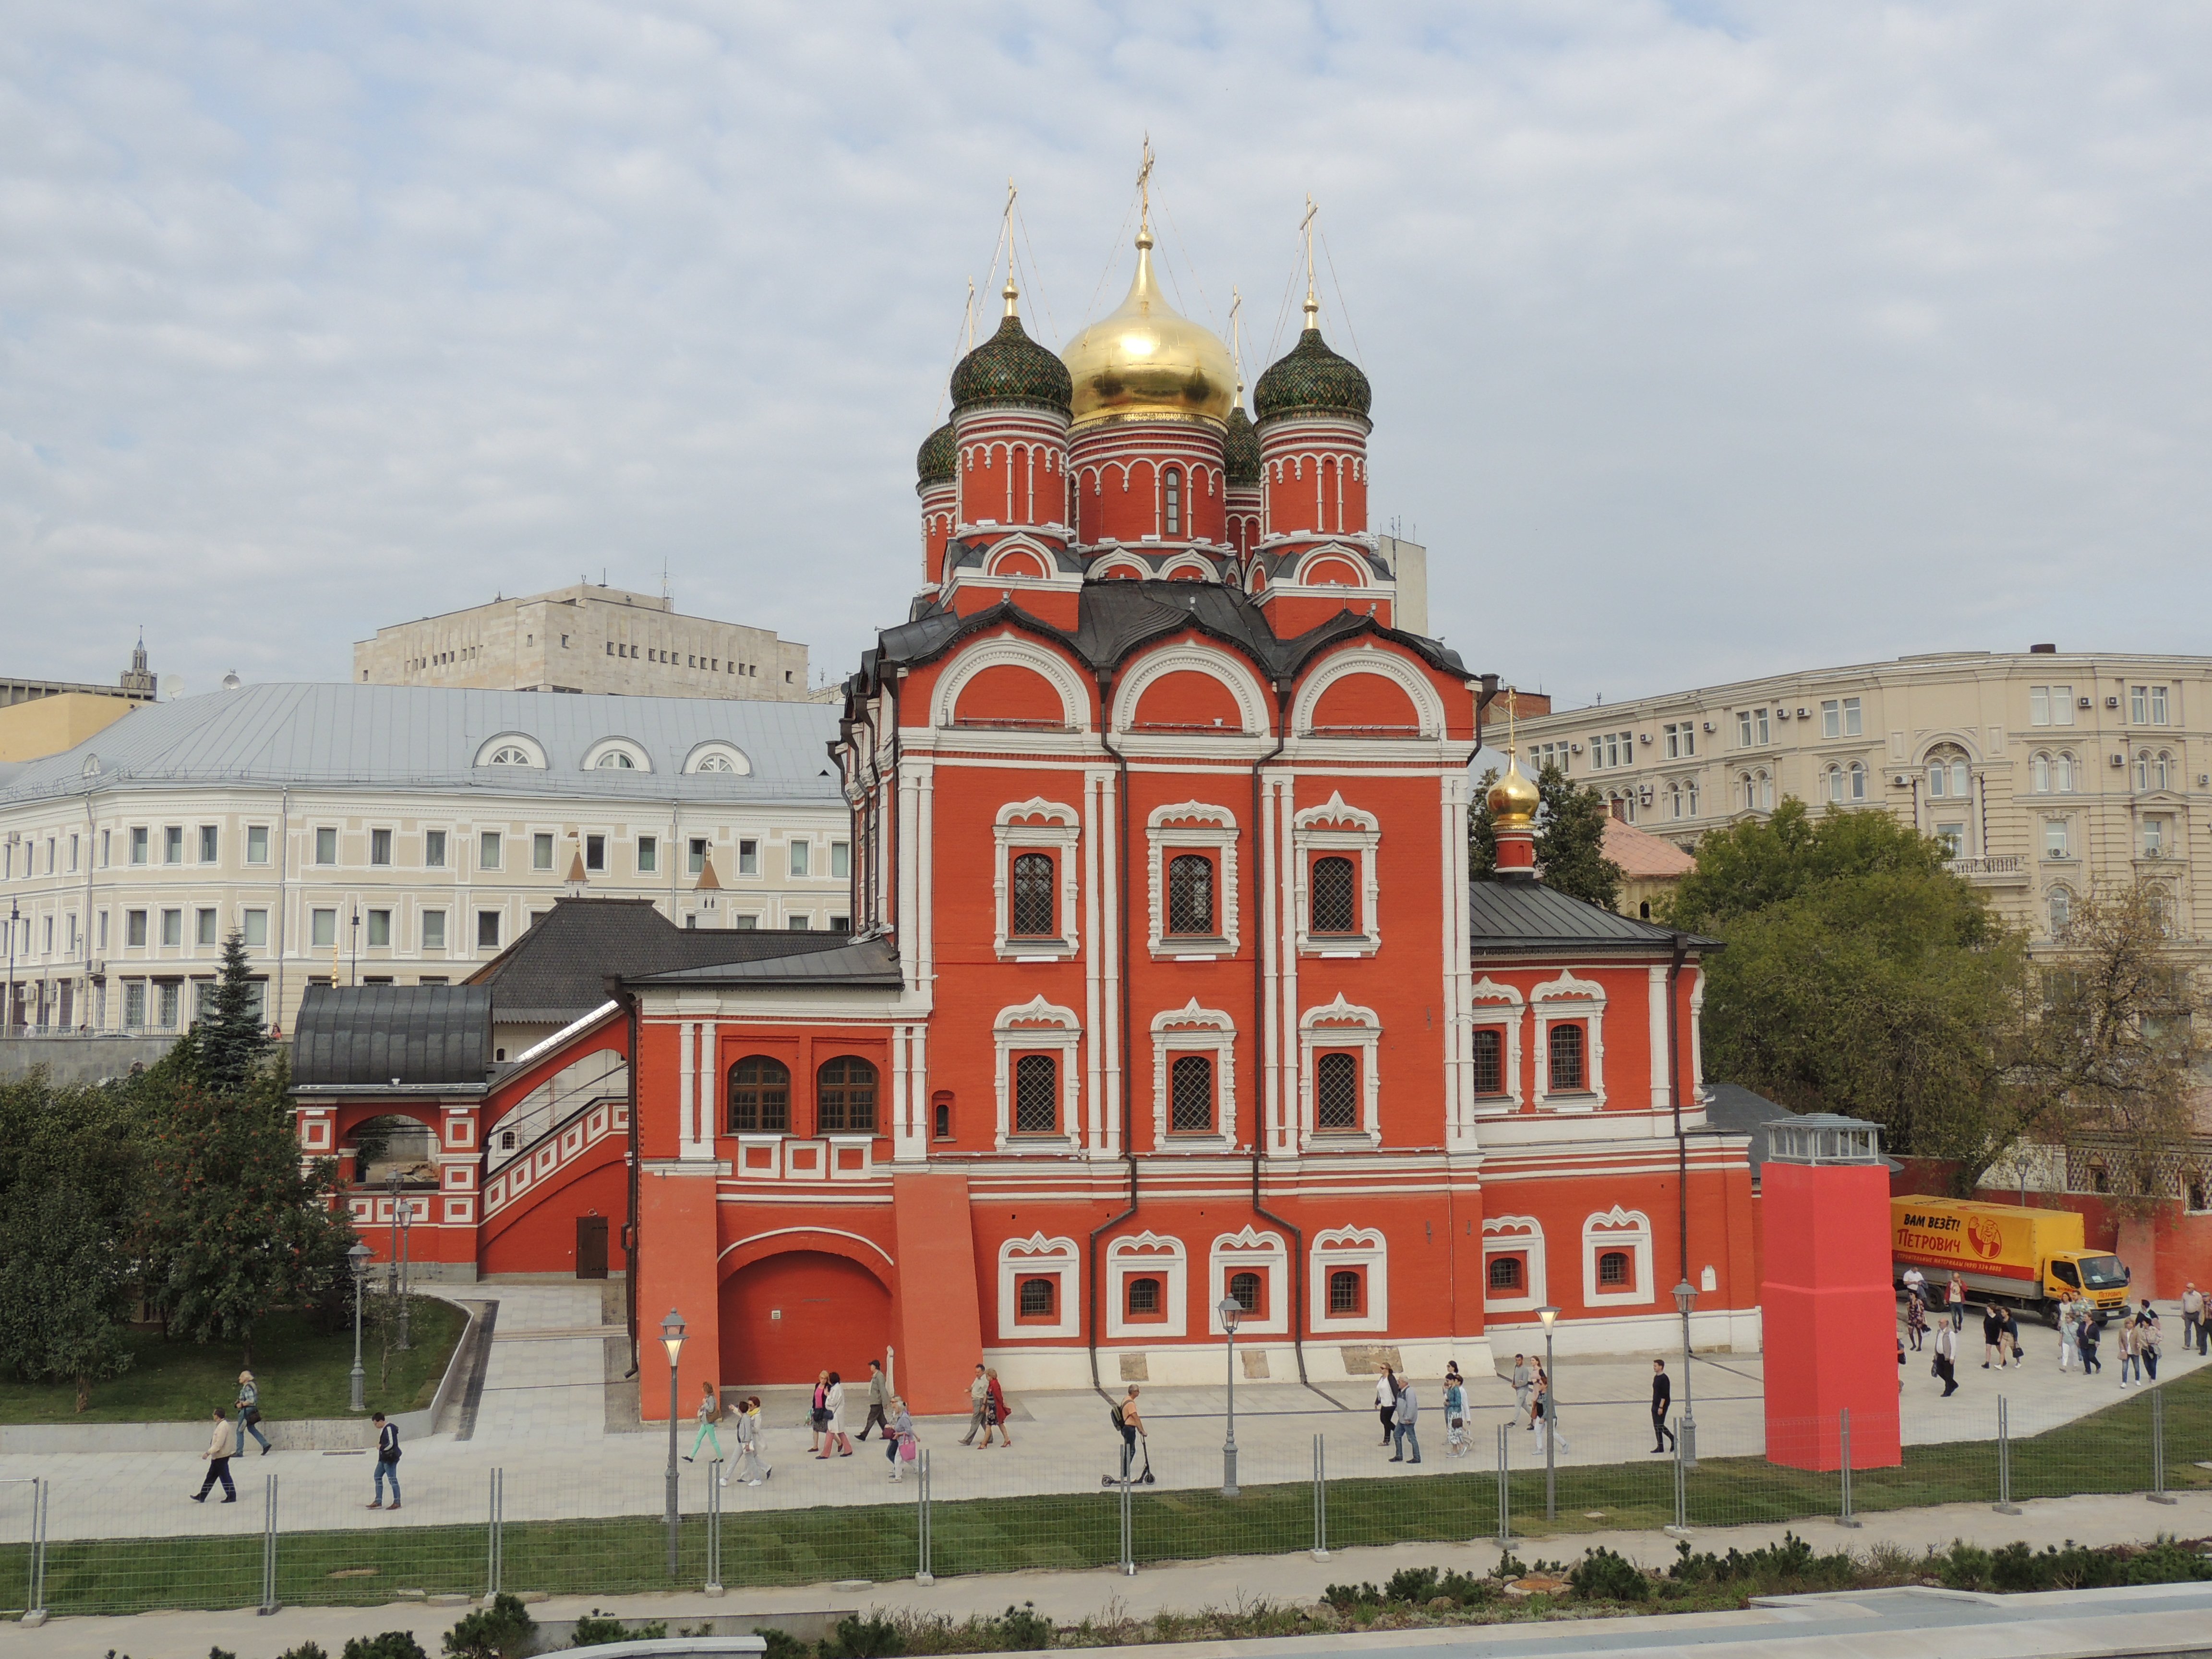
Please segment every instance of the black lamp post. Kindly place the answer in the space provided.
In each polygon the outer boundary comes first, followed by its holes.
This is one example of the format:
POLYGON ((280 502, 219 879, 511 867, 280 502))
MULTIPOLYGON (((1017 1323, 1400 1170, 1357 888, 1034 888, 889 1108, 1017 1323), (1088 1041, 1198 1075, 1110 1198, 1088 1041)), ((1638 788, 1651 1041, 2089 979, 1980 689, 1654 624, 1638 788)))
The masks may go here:
POLYGON ((686 1328, 678 1312, 672 1308, 659 1328, 669 1367, 669 1432, 665 1491, 668 1573, 672 1580, 678 1571, 678 1367, 686 1328))
POLYGON ((1216 1308, 1225 1334, 1227 1361, 1227 1395, 1226 1434, 1224 1449, 1224 1470, 1222 1495, 1230 1498, 1238 1497, 1237 1451, 1234 1431, 1234 1395, 1235 1376, 1234 1339, 1244 1309, 1232 1295, 1222 1299, 1216 1308))

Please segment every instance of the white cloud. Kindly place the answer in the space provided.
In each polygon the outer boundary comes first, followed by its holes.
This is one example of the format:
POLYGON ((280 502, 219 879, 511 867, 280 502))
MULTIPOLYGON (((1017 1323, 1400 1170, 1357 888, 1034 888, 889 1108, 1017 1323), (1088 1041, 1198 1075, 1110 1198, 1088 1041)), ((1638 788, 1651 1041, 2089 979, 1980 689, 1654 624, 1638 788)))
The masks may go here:
POLYGON ((2194 8, 1594 4, 1251 8, 490 3, 471 7, 234 4, 216 12, 22 0, 0 46, 0 538, 13 672, 106 678, 143 619, 158 665, 204 690, 219 676, 336 678, 374 625, 589 574, 649 586, 665 561, 685 608, 775 626, 839 673, 919 580, 910 458, 939 408, 967 278, 983 277, 1005 175, 1018 177, 1040 273, 1032 325, 1072 334, 1099 286, 1147 128, 1187 307, 1218 316, 1241 286, 1255 374, 1281 309, 1304 192, 1317 195, 1351 320, 1330 295, 1332 339, 1358 349, 1376 387, 1376 507, 1431 544, 1434 623, 1472 661, 1576 700, 1912 650, 2027 642, 2196 650, 2207 598, 2207 85, 2212 21, 2194 8))

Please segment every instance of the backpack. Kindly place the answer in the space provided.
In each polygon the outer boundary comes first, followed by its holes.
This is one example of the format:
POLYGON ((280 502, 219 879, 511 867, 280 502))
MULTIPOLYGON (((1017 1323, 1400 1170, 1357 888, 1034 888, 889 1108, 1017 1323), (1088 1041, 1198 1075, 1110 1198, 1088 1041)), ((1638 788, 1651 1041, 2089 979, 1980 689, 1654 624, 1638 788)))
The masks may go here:
POLYGON ((1124 1431, 1126 1427, 1121 1402, 1116 1402, 1110 1407, 1109 1417, 1113 1427, 1117 1431, 1124 1431))

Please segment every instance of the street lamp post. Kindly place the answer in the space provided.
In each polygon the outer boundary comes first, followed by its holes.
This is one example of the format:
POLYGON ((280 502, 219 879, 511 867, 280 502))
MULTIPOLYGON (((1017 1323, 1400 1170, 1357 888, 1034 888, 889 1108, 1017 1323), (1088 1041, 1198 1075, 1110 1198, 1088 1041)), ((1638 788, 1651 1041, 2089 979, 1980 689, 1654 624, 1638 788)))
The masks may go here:
POLYGON ((665 1491, 668 1573, 672 1580, 678 1571, 678 1365, 686 1328, 679 1313, 672 1308, 661 1324, 661 1337, 666 1352, 669 1370, 669 1432, 665 1491))
POLYGON ((398 1347, 403 1351, 410 1350, 410 1292, 409 1273, 412 1212, 412 1196, 403 1196, 398 1200, 399 1256, 398 1347))
POLYGON ((353 1364, 350 1374, 350 1409, 357 1413, 365 1409, 365 1372, 363 1365, 362 1336, 362 1313, 367 1272, 371 1253, 366 1245, 357 1241, 347 1253, 354 1285, 354 1325, 355 1344, 353 1364))
POLYGON ((0 1030, 12 1034, 16 1024, 16 1010, 15 963, 17 931, 20 916, 19 903, 11 898, 8 921, 8 957, 6 1000, 4 1008, 0 1008, 0 1030))
POLYGON ((1546 1425, 1545 1437, 1547 1511, 1547 1521, 1556 1520, 1556 1379, 1553 1365, 1553 1326, 1560 1310, 1557 1306, 1548 1305, 1538 1310, 1546 1334, 1544 1414, 1546 1425))
POLYGON ((1691 1364, 1692 1361, 1690 1317, 1698 1292, 1686 1277, 1673 1291, 1682 1320, 1682 1410, 1677 1432, 1677 1451, 1684 1468, 1693 1472, 1697 1468, 1696 1430, 1692 1402, 1691 1364))
POLYGON ((1235 1372, 1234 1339, 1244 1308, 1234 1297, 1224 1297, 1216 1308, 1226 1336, 1227 1382, 1226 1436, 1224 1449, 1224 1479, 1221 1495, 1230 1498, 1238 1497, 1237 1449, 1235 1437, 1234 1399, 1235 1372))

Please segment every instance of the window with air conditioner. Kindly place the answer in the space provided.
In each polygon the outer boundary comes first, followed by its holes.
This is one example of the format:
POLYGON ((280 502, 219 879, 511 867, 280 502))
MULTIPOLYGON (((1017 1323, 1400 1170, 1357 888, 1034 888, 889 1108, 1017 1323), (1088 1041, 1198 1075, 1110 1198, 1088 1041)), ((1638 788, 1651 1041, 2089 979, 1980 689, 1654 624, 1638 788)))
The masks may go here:
POLYGON ((2063 818, 2049 818, 2044 822, 2043 854, 2046 859, 2061 860, 2070 857, 2069 822, 2063 818))

